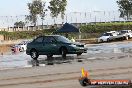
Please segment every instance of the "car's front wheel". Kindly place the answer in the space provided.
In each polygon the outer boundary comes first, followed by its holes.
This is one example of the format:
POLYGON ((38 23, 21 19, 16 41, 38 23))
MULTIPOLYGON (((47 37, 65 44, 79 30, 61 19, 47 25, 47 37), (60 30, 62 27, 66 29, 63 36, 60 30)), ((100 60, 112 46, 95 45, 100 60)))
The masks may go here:
POLYGON ((37 59, 39 56, 37 51, 33 49, 32 51, 31 49, 30 55, 32 59, 37 60, 37 59))

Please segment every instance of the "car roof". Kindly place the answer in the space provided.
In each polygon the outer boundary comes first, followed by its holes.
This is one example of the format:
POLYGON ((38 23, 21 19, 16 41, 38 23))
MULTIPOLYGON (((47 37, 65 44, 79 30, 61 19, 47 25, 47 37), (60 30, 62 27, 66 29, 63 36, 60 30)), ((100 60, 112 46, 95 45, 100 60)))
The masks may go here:
POLYGON ((107 33, 111 33, 112 35, 112 32, 105 32, 107 33))
POLYGON ((117 31, 108 31, 110 32, 105 32, 108 33, 117 33, 117 31))
POLYGON ((110 31, 111 33, 116 32, 118 31, 110 31))

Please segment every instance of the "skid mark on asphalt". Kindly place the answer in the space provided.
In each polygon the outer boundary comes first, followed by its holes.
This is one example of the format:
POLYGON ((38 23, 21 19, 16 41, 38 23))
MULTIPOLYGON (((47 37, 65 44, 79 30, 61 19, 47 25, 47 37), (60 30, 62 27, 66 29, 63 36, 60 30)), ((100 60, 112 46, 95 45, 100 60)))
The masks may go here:
MULTIPOLYGON (((72 72, 62 73, 50 74, 42 75, 38 75, 25 77, 18 77, 14 78, 0 79, 1 80, 8 80, 17 79, 21 79, 33 77, 46 76, 51 76, 62 75, 69 74, 80 73, 82 71, 75 71, 77 72, 72 72)), ((124 70, 128 69, 132 69, 132 66, 128 66, 130 67, 123 67, 113 68, 103 69, 99 69, 89 70, 89 72, 99 72, 106 71, 119 70, 123 70, 124 68, 124 70)))
MULTIPOLYGON (((9 86, 19 85, 26 84, 32 84, 45 83, 55 82, 60 81, 74 80, 78 80, 80 78, 78 77, 69 77, 67 78, 63 78, 50 80, 44 80, 38 81, 24 82, 17 83, 7 84, 1 84, 0 87, 9 86)), ((95 77, 100 76, 98 77, 102 76, 100 77, 107 76, 115 75, 124 74, 132 74, 132 70, 131 72, 129 71, 130 72, 125 72, 121 73, 123 72, 119 73, 121 72, 117 73, 112 73, 104 74, 92 75, 91 74, 91 78, 93 75, 95 77)))

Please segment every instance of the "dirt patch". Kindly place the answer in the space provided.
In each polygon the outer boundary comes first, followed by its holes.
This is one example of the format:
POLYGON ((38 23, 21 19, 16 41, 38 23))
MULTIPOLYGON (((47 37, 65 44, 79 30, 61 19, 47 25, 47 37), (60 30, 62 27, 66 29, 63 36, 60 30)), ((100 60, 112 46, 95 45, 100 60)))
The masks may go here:
POLYGON ((79 42, 87 44, 96 44, 97 42, 98 41, 94 38, 89 38, 91 39, 76 39, 76 42, 79 42))
POLYGON ((7 53, 7 52, 11 52, 11 45, 0 45, 0 53, 1 55, 7 53))

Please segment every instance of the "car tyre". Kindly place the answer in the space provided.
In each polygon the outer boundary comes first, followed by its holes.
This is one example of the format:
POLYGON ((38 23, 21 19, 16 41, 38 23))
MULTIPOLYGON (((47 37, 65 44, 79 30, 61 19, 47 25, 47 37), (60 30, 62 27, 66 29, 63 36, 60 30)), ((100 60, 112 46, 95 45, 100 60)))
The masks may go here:
POLYGON ((126 40, 126 36, 123 36, 123 40, 126 40))
POLYGON ((24 50, 24 48, 23 47, 18 51, 23 52, 24 50))
POLYGON ((124 40, 124 37, 122 37, 121 40, 124 40))
POLYGON ((103 43, 103 41, 104 40, 100 39, 100 42, 103 43))
POLYGON ((33 60, 37 60, 37 59, 39 56, 37 51, 33 49, 32 51, 31 49, 30 55, 33 60))
POLYGON ((110 39, 108 37, 107 42, 110 42, 110 39))
POLYGON ((63 47, 61 49, 61 54, 64 59, 66 57, 67 49, 63 47))
POLYGON ((129 40, 131 38, 129 34, 128 37, 129 40))

